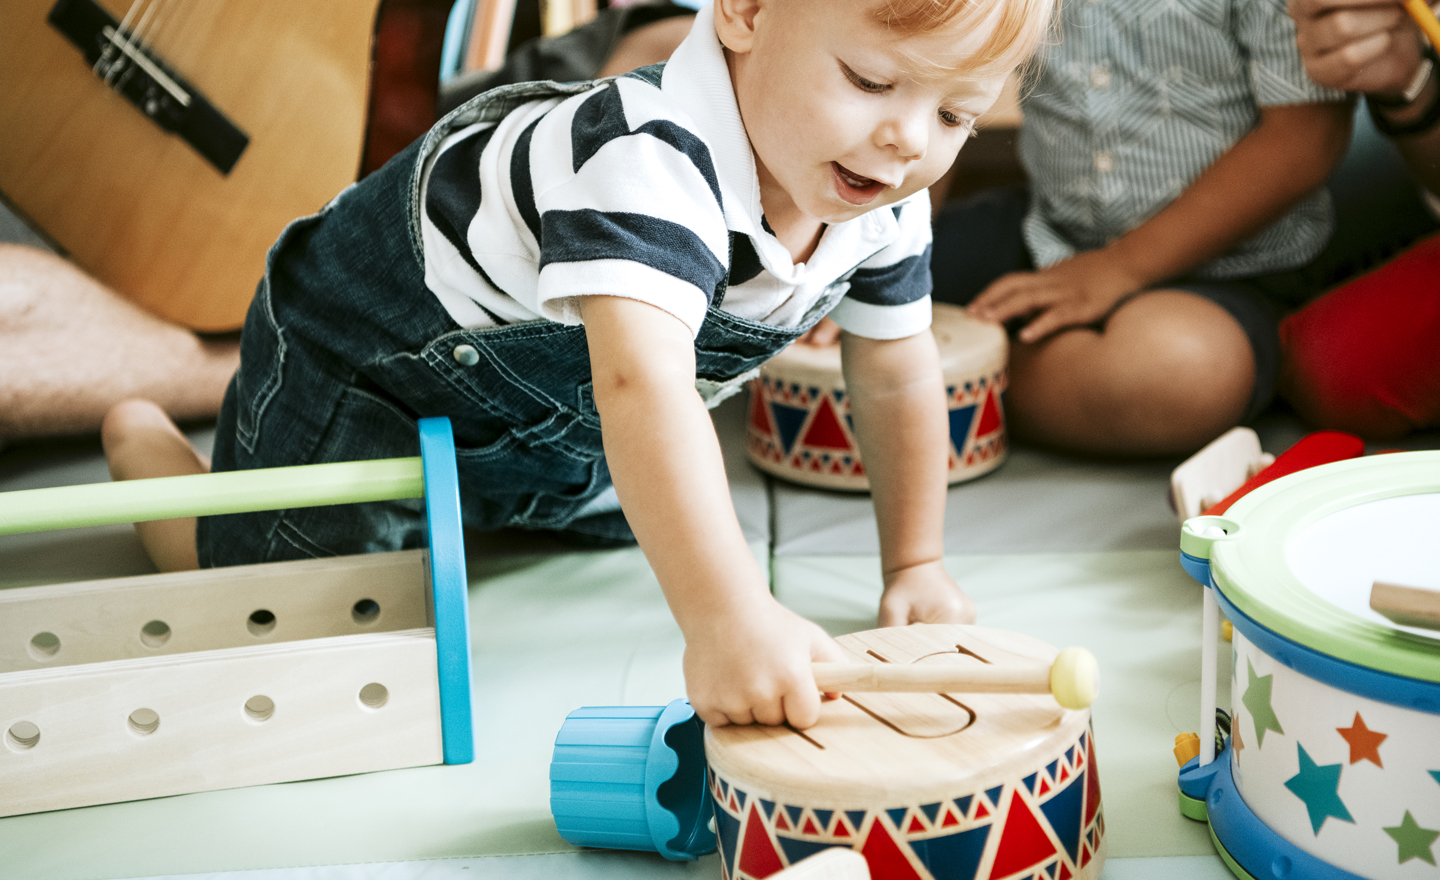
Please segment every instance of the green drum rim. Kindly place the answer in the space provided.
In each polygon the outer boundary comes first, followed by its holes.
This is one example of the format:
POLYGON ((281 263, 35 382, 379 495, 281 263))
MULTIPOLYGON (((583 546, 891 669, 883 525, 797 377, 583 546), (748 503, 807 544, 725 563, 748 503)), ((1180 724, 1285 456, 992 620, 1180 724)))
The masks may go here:
POLYGON ((1363 504, 1403 496, 1440 493, 1440 450, 1370 456, 1319 466, 1287 476, 1252 491, 1219 517, 1196 517, 1186 522, 1182 535, 1182 550, 1192 556, 1210 559, 1213 582, 1230 602, 1259 624, 1303 646, 1354 664, 1410 678, 1440 683, 1440 634, 1432 639, 1372 621, 1335 606, 1304 586, 1288 565, 1287 555, 1291 542, 1313 524, 1340 511, 1363 504), (1213 532, 1214 525, 1226 533, 1213 532))

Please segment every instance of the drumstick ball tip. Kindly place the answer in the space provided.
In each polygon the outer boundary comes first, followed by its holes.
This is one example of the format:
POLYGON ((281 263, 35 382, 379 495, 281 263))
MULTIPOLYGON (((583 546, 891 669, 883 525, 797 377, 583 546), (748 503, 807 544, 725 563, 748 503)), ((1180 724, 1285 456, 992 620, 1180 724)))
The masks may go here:
POLYGON ((1092 705, 1098 694, 1098 664, 1092 652, 1080 647, 1070 647, 1061 651, 1052 665, 1050 675, 1051 690, 1057 702, 1064 708, 1077 710, 1087 708, 1092 705))

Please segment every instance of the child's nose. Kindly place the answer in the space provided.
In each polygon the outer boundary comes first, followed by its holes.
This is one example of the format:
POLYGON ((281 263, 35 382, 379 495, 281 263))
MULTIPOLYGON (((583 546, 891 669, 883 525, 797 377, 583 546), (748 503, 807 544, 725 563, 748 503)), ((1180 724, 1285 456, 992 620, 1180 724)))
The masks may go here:
POLYGON ((919 114, 895 114, 883 124, 879 132, 882 147, 893 147, 902 159, 912 160, 923 158, 927 149, 929 129, 928 120, 919 114))

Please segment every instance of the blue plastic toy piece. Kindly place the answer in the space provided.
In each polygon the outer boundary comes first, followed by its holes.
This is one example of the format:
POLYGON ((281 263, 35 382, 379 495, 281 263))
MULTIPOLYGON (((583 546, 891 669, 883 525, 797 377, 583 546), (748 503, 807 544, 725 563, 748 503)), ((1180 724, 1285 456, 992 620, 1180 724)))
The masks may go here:
POLYGON ((552 814, 562 838, 576 846, 654 851, 671 860, 693 860, 716 848, 716 835, 710 827, 712 812, 706 790, 703 725, 685 699, 676 700, 664 707, 588 707, 571 712, 558 734, 550 771, 552 814))
POLYGON ((444 762, 448 764, 471 763, 474 753, 467 581, 455 451, 451 426, 447 417, 424 418, 418 421, 425 490, 426 523, 441 712, 444 762))

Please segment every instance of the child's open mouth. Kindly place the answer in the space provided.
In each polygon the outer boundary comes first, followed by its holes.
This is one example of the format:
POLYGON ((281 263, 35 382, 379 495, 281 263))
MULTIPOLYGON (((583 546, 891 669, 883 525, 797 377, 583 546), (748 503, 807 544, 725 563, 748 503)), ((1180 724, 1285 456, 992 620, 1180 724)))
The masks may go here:
POLYGON ((887 187, 884 183, 854 173, 837 162, 831 162, 837 192, 844 201, 856 205, 863 205, 868 203, 887 187))

